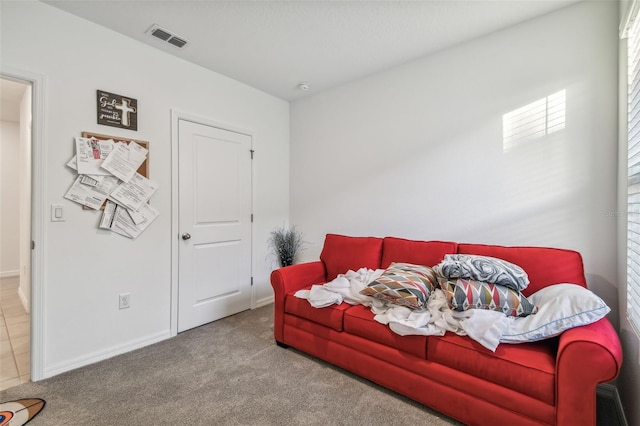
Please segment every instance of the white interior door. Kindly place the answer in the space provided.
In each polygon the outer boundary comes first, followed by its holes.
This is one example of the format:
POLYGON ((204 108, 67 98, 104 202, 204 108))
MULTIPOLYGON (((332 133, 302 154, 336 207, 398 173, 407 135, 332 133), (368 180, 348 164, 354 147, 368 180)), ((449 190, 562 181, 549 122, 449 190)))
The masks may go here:
POLYGON ((251 136, 180 119, 178 123, 179 226, 180 232, 179 238, 178 305, 178 333, 250 308, 251 294, 251 136))

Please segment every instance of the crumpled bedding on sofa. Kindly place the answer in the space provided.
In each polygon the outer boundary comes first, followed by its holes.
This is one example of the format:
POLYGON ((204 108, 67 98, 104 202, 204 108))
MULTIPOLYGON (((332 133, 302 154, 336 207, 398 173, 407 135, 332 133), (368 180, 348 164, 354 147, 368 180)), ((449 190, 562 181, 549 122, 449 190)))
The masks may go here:
POLYGON ((437 288, 430 298, 426 309, 416 310, 388 303, 360 294, 361 290, 369 283, 379 277, 383 270, 375 270, 362 268, 357 271, 350 271, 340 275, 328 283, 312 285, 310 289, 300 290, 295 293, 296 297, 308 300, 312 306, 319 308, 344 302, 354 305, 361 304, 370 307, 376 321, 389 326, 392 331, 400 335, 435 335, 442 336, 448 331, 461 335, 467 335, 491 351, 495 351, 500 342, 500 338, 509 328, 511 322, 518 319, 505 316, 502 312, 475 309, 462 312, 453 311, 448 306, 444 292, 437 288))
POLYGON ((375 298, 360 294, 362 289, 382 274, 382 269, 373 270, 362 268, 355 272, 351 270, 322 285, 312 285, 310 289, 299 290, 295 293, 296 297, 308 300, 311 306, 319 308, 345 302, 352 305, 360 304, 370 308, 377 322, 388 325, 393 332, 400 335, 443 336, 447 331, 468 336, 486 348, 494 352, 500 343, 518 343, 541 340, 555 336, 567 329, 597 321, 606 315, 610 309, 600 298, 587 289, 575 284, 561 283, 541 289, 529 297, 540 309, 539 313, 523 317, 506 316, 503 312, 481 309, 470 309, 462 312, 450 309, 444 291, 435 288, 428 301, 426 308, 414 310, 375 298))

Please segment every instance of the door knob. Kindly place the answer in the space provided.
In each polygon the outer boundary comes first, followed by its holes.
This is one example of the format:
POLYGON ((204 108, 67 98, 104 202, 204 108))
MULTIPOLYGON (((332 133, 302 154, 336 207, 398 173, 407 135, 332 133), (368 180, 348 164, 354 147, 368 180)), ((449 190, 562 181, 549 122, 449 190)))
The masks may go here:
POLYGON ((189 240, 191 237, 192 236, 188 233, 183 233, 181 237, 182 237, 183 240, 189 240))

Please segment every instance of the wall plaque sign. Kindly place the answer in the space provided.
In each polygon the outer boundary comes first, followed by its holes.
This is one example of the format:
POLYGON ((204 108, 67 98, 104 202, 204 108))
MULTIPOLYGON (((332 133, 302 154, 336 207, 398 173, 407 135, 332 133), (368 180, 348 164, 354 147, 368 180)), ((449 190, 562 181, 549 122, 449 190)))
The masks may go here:
POLYGON ((98 124, 122 128, 137 131, 137 100, 135 99, 115 94, 100 90, 97 90, 97 120, 98 124))

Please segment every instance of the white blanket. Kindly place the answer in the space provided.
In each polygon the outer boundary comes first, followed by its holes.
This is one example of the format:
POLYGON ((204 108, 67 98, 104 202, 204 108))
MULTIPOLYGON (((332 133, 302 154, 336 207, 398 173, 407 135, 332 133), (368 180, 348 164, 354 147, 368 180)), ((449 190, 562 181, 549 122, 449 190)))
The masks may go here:
POLYGON ((383 270, 374 270, 363 268, 357 271, 350 271, 323 285, 313 285, 310 290, 301 290, 295 293, 296 297, 307 299, 311 305, 318 308, 340 303, 359 304, 369 306, 375 315, 374 319, 383 324, 387 324, 392 331, 400 335, 443 335, 448 331, 461 335, 467 335, 492 351, 496 350, 502 335, 509 327, 509 319, 501 312, 486 310, 475 309, 462 312, 453 311, 448 306, 445 294, 440 289, 436 289, 432 294, 425 309, 415 310, 381 301, 358 293, 371 282, 380 276, 383 270))
POLYGON ((341 274, 335 279, 323 285, 312 285, 311 290, 300 290, 294 294, 297 297, 307 299, 312 306, 318 308, 328 306, 332 304, 341 304, 343 301, 352 305, 359 304, 367 305, 371 302, 371 298, 360 294, 360 290, 364 289, 368 284, 378 278, 385 271, 381 269, 375 270, 363 268, 355 272, 350 270, 345 274, 341 274))

